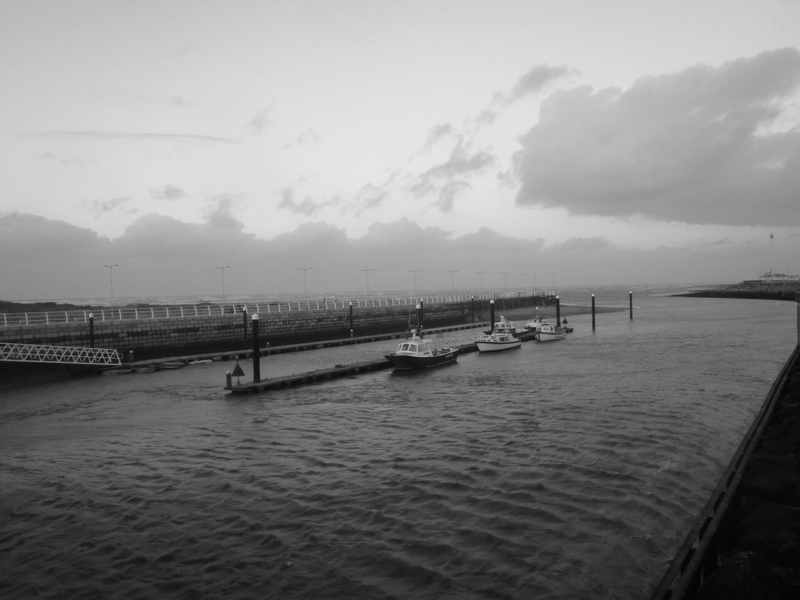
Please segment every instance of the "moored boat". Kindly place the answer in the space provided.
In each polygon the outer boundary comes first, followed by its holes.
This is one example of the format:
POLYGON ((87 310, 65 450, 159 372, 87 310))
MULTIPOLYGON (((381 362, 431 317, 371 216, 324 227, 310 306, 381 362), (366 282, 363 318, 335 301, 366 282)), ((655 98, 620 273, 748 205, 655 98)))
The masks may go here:
POLYGON ((509 332, 496 332, 489 334, 484 334, 475 341, 479 352, 492 352, 517 348, 521 346, 521 340, 509 332))
POLYGON ((566 328, 555 326, 551 324, 545 323, 536 331, 535 338, 536 340, 541 342, 548 341, 553 341, 563 339, 566 337, 566 328))
POLYGON ((459 350, 455 348, 437 347, 432 340, 424 339, 415 332, 411 339, 401 342, 396 352, 384 355, 393 365, 396 370, 426 369, 456 362, 459 350))
POLYGON ((494 323, 491 330, 486 330, 483 332, 487 335, 495 333, 509 333, 513 335, 518 332, 514 321, 508 321, 505 317, 501 315, 500 317, 500 321, 494 323))
POLYGON ((535 332, 539 330, 544 324, 547 324, 547 322, 541 315, 536 315, 527 322, 525 323, 524 327, 526 331, 535 332))

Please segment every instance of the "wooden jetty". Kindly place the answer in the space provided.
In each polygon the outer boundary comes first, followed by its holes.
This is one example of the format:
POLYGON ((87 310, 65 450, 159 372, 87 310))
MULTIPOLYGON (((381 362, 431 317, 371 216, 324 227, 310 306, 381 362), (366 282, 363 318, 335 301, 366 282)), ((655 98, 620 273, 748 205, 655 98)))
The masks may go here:
MULTIPOLYGON (((385 369, 392 367, 392 363, 382 356, 375 360, 346 365, 338 365, 334 367, 280 377, 264 379, 260 381, 238 384, 231 382, 234 374, 228 373, 225 389, 235 394, 253 394, 282 388, 315 383, 329 379, 343 377, 385 369)), ((460 354, 477 351, 477 344, 474 342, 456 346, 460 354)), ((534 334, 530 332, 517 333, 517 337, 523 341, 528 341, 534 339, 534 334)), ((459 326, 452 328, 443 328, 448 330, 480 327, 487 326, 486 322, 473 325, 459 326)), ((387 339, 405 337, 404 334, 388 334, 384 336, 373 336, 374 338, 387 339)), ((430 336, 434 331, 430 330, 425 333, 430 336)), ((316 347, 316 343, 311 345, 316 347)))

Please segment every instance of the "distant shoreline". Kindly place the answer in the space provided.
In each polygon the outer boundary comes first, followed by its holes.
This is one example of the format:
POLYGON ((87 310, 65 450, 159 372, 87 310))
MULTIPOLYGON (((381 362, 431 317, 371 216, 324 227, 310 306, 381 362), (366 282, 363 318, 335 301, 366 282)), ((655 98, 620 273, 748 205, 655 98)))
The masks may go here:
POLYGON ((687 297, 714 298, 749 299, 779 300, 790 301, 796 300, 796 294, 800 293, 800 281, 786 281, 784 282, 745 282, 721 288, 701 290, 686 293, 674 294, 674 296, 687 297))

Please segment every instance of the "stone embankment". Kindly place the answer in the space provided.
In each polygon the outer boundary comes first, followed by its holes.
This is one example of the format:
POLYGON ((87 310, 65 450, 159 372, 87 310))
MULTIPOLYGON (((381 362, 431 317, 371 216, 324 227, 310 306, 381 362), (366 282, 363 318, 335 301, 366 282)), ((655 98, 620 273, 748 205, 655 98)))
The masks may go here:
POLYGON ((748 464, 740 485, 738 504, 733 508, 734 518, 729 528, 728 550, 719 557, 720 565, 699 588, 697 598, 708 600, 749 598, 776 599, 800 598, 800 365, 795 361, 782 395, 778 399, 771 418, 761 436, 760 441, 748 464))
POLYGON ((795 300, 796 294, 800 292, 800 280, 795 281, 748 281, 724 287, 694 291, 676 295, 683 296, 713 298, 736 298, 782 300, 795 300))

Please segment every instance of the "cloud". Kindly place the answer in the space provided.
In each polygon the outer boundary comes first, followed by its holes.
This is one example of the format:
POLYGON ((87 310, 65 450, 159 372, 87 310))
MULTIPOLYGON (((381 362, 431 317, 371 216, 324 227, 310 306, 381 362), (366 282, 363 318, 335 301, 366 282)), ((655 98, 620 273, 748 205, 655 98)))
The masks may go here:
POLYGON ((316 202, 308 195, 304 198, 302 202, 297 202, 294 198, 294 191, 290 188, 286 188, 282 193, 282 201, 278 204, 278 208, 286 209, 295 214, 303 214, 311 217, 325 207, 335 205, 339 203, 339 198, 337 197, 325 202, 316 202))
POLYGON ((551 82, 571 76, 579 75, 579 72, 567 66, 553 67, 544 64, 533 66, 525 75, 520 78, 509 93, 500 96, 505 104, 511 104, 527 96, 541 92, 551 82))
MULTIPOLYGON (((557 285, 608 285, 632 283, 661 283, 738 281, 769 269, 770 249, 768 234, 760 242, 697 244, 648 250, 617 248, 603 237, 577 238, 547 248, 542 238, 531 240, 502 235, 488 228, 459 237, 441 227, 422 227, 410 219, 373 224, 363 238, 349 239, 343 229, 324 223, 308 223, 272 239, 261 239, 236 227, 221 228, 215 219, 199 224, 153 214, 138 217, 118 239, 103 238, 90 230, 32 215, 13 213, 0 216, 0 269, 3 299, 107 298, 109 294, 108 264, 114 264, 114 297, 220 295, 221 289, 219 266, 226 265, 225 284, 228 294, 253 294, 266 298, 304 290, 304 274, 298 268, 313 268, 306 273, 309 296, 322 296, 329 292, 364 294, 368 268, 370 289, 401 293, 413 290, 415 278, 419 290, 481 289, 530 288, 537 273, 537 287, 551 286, 551 273, 557 273, 557 285), (506 281, 501 272, 511 272, 506 281)), ((800 237, 780 234, 776 264, 800 252, 800 237)), ((238 199, 235 195, 215 198, 209 206, 237 224, 230 214, 238 199)))
POLYGON ((431 194, 439 195, 435 205, 442 211, 447 212, 452 210, 455 198, 462 192, 470 188, 468 177, 479 173, 486 167, 495 162, 495 157, 486 150, 471 151, 463 139, 459 139, 446 162, 434 166, 415 178, 409 189, 414 196, 421 197, 431 194))
POLYGON ((455 127, 449 123, 436 125, 430 129, 424 146, 424 151, 428 151, 440 140, 449 137, 454 136, 456 132, 455 127))
POLYGON ((640 215, 656 220, 729 225, 800 225, 800 212, 795 208, 800 190, 800 132, 797 127, 770 132, 767 126, 782 118, 782 107, 800 88, 800 51, 789 47, 729 62, 716 68, 700 64, 674 74, 641 78, 627 91, 611 88, 595 91, 587 85, 554 93, 542 103, 539 122, 520 139, 522 149, 514 155, 514 174, 521 183, 516 203, 564 208, 574 214, 626 217, 640 215))
POLYGON ((271 110, 271 106, 266 106, 261 110, 248 122, 247 127, 254 135, 258 135, 269 126, 269 114, 271 110))
POLYGON ((27 131, 13 132, 23 135, 63 138, 75 138, 128 141, 160 141, 192 144, 203 143, 213 143, 236 144, 241 143, 237 140, 218 136, 191 134, 184 134, 141 132, 123 132, 80 130, 54 130, 50 131, 27 131))
POLYGON ((150 196, 155 199, 168 200, 172 201, 182 199, 188 194, 183 190, 170 184, 166 184, 163 188, 157 189, 150 188, 150 196))
MULTIPOLYGON (((105 200, 96 200, 90 203, 86 202, 82 203, 87 206, 92 213, 97 217, 104 213, 116 211, 122 208, 132 202, 132 198, 128 196, 121 197, 105 200)), ((128 210, 129 213, 133 213, 137 212, 137 209, 133 208, 128 210)))
POLYGON ((212 198, 205 207, 205 214, 208 225, 215 229, 242 231, 244 224, 234 216, 233 211, 243 202, 243 196, 230 194, 222 194, 212 198))

